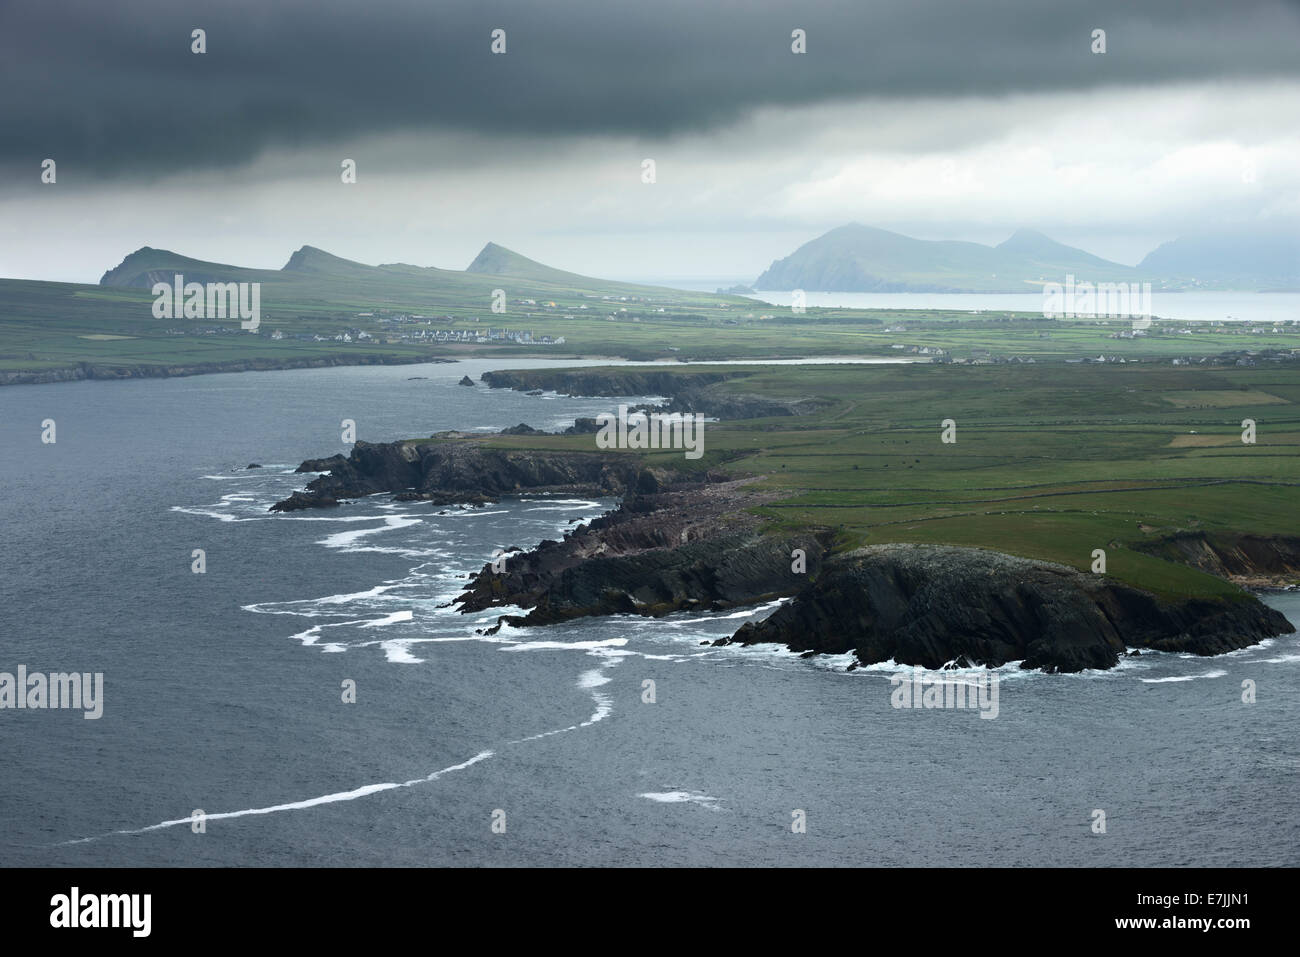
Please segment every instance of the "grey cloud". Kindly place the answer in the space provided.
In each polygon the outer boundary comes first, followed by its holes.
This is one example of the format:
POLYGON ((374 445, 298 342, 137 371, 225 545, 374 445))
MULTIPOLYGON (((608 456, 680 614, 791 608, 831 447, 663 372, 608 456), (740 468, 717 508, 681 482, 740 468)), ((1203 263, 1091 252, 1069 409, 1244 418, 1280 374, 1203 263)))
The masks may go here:
POLYGON ((241 165, 267 149, 363 144, 366 137, 405 132, 461 131, 484 135, 556 139, 602 133, 660 136, 719 128, 763 106, 796 107, 853 98, 989 95, 1224 78, 1294 76, 1300 73, 1300 7, 1280 0, 1100 0, 1083 9, 1037 0, 903 0, 790 3, 681 0, 616 4, 608 0, 348 3, 295 0, 185 5, 169 0, 54 0, 0 5, 0 166, 33 169, 47 155, 60 162, 60 181, 137 177, 241 165), (508 54, 489 55, 489 31, 497 26, 508 30, 508 54), (1108 52, 1102 57, 1089 52, 1089 34, 1094 27, 1107 29, 1108 52), (188 36, 195 26, 207 30, 208 54, 191 55, 188 36), (808 55, 790 54, 790 30, 808 30, 808 55))

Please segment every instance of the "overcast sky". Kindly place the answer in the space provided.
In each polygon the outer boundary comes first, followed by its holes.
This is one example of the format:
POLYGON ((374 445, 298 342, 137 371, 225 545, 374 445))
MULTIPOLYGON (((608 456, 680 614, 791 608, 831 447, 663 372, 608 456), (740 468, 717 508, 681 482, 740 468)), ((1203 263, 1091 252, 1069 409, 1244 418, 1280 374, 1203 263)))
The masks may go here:
POLYGON ((8 0, 0 4, 0 276, 94 282, 132 250, 147 244, 206 259, 277 268, 303 243, 358 260, 463 268, 489 239, 560 268, 616 279, 753 278, 771 262, 826 230, 853 220, 918 236, 997 243, 1022 225, 1131 264, 1160 242, 1199 230, 1290 227, 1300 215, 1300 5, 1288 0, 1105 0, 1084 5, 1034 0, 654 0, 524 0, 185 2, 174 0, 8 0), (807 53, 791 53, 791 30, 806 30, 807 53), (40 183, 44 158, 57 161, 57 183, 40 183), (342 160, 356 160, 357 183, 340 182, 342 160), (506 30, 506 54, 490 52, 494 28, 506 30), (191 53, 193 29, 205 29, 207 53, 191 53), (655 160, 657 182, 642 183, 642 161, 655 160), (1105 29, 1106 53, 1092 53, 1094 29, 1105 29))

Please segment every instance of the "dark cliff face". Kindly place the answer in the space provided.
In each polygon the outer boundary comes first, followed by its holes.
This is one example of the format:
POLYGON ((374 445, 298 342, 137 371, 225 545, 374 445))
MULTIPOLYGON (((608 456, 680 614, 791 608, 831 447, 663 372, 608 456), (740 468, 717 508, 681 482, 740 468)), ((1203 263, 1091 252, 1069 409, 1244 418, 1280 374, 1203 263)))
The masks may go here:
POLYGON ((544 624, 578 617, 621 613, 657 616, 684 609, 733 607, 793 594, 807 577, 792 570, 792 551, 802 548, 807 573, 815 574, 830 545, 830 533, 816 531, 780 536, 762 534, 757 519, 743 512, 743 506, 756 504, 762 496, 751 494, 745 481, 720 481, 679 486, 667 491, 633 491, 619 509, 567 534, 562 542, 547 541, 530 551, 508 556, 499 574, 488 562, 458 600, 465 613, 508 604, 531 609, 519 623, 544 624))
POLYGON ((308 483, 306 493, 299 493, 271 507, 272 512, 335 505, 339 499, 356 498, 380 492, 393 492, 405 499, 426 499, 437 503, 490 501, 505 495, 525 491, 603 496, 621 494, 630 488, 652 486, 672 474, 646 468, 632 455, 613 453, 553 452, 491 448, 469 441, 375 444, 358 441, 349 455, 306 461, 299 466, 298 472, 329 472, 308 483))
POLYGON ((723 385, 755 375, 754 371, 673 373, 668 371, 615 368, 586 370, 515 370, 485 373, 480 377, 490 388, 506 388, 526 392, 538 389, 547 389, 573 396, 608 396, 655 395, 669 397, 668 405, 661 407, 670 412, 696 412, 722 419, 742 419, 808 415, 823 407, 825 401, 812 397, 774 397, 742 392, 723 385))
MULTIPOLYGON (((861 663, 889 661, 938 668, 953 660, 995 666, 1014 661, 1055 673, 1112 667, 1129 646, 1208 655, 1224 653, 1294 629, 1286 619, 1245 592, 1231 598, 1170 601, 1100 576, 980 549, 896 544, 873 546, 831 558, 834 536, 827 528, 767 533, 753 510, 781 493, 759 490, 755 479, 645 467, 634 454, 497 448, 459 433, 443 433, 425 442, 377 444, 357 442, 350 454, 303 462, 298 472, 325 472, 271 510, 338 506, 340 500, 384 492, 437 503, 489 501, 521 492, 623 497, 618 510, 524 552, 530 543, 518 542, 499 571, 487 562, 457 601, 465 613, 509 605, 528 609, 526 616, 503 619, 529 625, 607 614, 663 615, 680 610, 733 607, 794 595, 766 621, 748 624, 722 643, 780 642, 797 651, 855 654, 861 663), (794 551, 804 552, 797 571, 794 551)), ((1249 538, 1212 544, 1190 537, 1158 543, 1164 557, 1181 559, 1220 574, 1254 570, 1288 571, 1297 568, 1295 542, 1249 538)), ((654 392, 650 382, 617 381, 610 388, 654 392)))
POLYGON ((1178 535, 1137 546, 1142 551, 1164 558, 1185 563, 1215 576, 1263 583, 1289 583, 1300 579, 1300 538, 1217 533, 1212 536, 1197 532, 1178 535))
POLYGON ((1294 629, 1284 617, 1243 591, 1239 600, 1162 601, 1149 593, 1073 569, 972 548, 894 544, 863 548, 828 560, 822 574, 765 621, 747 624, 723 643, 782 643, 796 651, 851 652, 864 664, 888 661, 937 669, 954 659, 992 666, 1020 660, 1023 667, 1062 673, 1113 667, 1128 646, 1207 655, 1224 653, 1294 629))
POLYGON ((401 500, 426 499, 436 503, 485 501, 521 492, 624 497, 620 508, 566 534, 562 542, 519 543, 499 573, 487 562, 458 601, 465 612, 508 605, 531 609, 523 622, 541 624, 585 616, 624 613, 661 615, 684 609, 733 607, 793 594, 809 574, 815 574, 830 546, 831 534, 817 529, 783 536, 763 535, 759 520, 746 510, 772 497, 752 490, 752 480, 732 480, 720 472, 686 473, 643 466, 636 456, 617 453, 554 452, 494 448, 469 440, 447 440, 428 443, 355 444, 350 455, 303 461, 298 472, 326 472, 271 509, 277 511, 337 506, 341 500, 389 491, 401 500), (795 549, 803 549, 800 572, 793 571, 795 549))

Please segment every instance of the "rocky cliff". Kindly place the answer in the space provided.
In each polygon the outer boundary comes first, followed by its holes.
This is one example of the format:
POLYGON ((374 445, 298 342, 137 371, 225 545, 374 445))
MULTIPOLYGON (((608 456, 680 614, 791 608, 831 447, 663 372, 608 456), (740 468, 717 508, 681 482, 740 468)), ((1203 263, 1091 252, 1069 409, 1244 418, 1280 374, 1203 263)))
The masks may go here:
POLYGON ((1286 618, 1245 592, 1231 599, 1166 600, 1109 579, 1062 566, 972 548, 893 544, 865 547, 827 560, 821 574, 766 620, 748 624, 718 644, 777 642, 797 651, 853 653, 862 664, 888 661, 937 669, 952 661, 993 666, 1022 660, 1022 667, 1061 672, 1111 668, 1129 646, 1212 656, 1253 644, 1264 638, 1294 631, 1286 618))
MULTIPOLYGON (((501 570, 485 563, 456 601, 466 613, 507 606, 523 607, 527 614, 499 620, 531 625, 604 614, 664 615, 679 610, 729 607, 794 596, 765 621, 746 625, 722 643, 777 642, 800 652, 853 653, 862 664, 888 661, 937 668, 952 660, 994 666, 1014 661, 1055 673, 1112 667, 1128 647, 1217 655, 1293 629, 1284 617, 1245 591, 1227 598, 1165 599, 1105 577, 980 549, 892 544, 833 555, 835 536, 826 528, 767 531, 754 511, 780 493, 761 490, 755 478, 644 465, 638 456, 624 452, 503 448, 462 433, 442 433, 427 440, 381 444, 357 442, 350 454, 303 462, 299 472, 325 472, 272 510, 338 506, 339 501, 387 491, 404 500, 475 503, 521 492, 623 497, 620 508, 555 540, 511 550, 501 570)), ((1227 576, 1263 569, 1281 574, 1300 568, 1300 550, 1294 541, 1240 536, 1231 541, 1184 536, 1149 544, 1154 553, 1227 576)), ((612 395, 671 392, 657 371, 615 370, 611 373, 489 373, 489 384, 528 390, 539 387, 612 395)), ((677 402, 704 402, 733 376, 727 372, 695 374, 693 384, 675 390, 677 402)), ((717 401, 735 401, 739 393, 727 390, 717 401)))
POLYGON ((732 479, 720 472, 697 473, 645 467, 635 456, 624 454, 502 449, 450 435, 424 443, 356 443, 350 455, 303 461, 298 472, 324 472, 301 491, 272 506, 272 512, 338 506, 341 500, 385 492, 395 493, 398 500, 477 503, 520 492, 623 497, 620 508, 555 540, 510 553, 500 574, 488 562, 457 601, 465 612, 509 605, 530 609, 518 622, 540 624, 584 616, 629 613, 658 616, 682 609, 733 607, 794 594, 804 577, 792 571, 795 549, 802 549, 801 565, 814 575, 832 542, 828 530, 813 529, 785 535, 765 535, 749 509, 772 497, 754 490, 752 479, 732 479))
POLYGON ((1185 563, 1211 574, 1252 587, 1274 587, 1300 582, 1300 539, 1287 537, 1216 533, 1212 535, 1194 531, 1135 546, 1140 550, 1164 558, 1185 563))
POLYGON ((437 503, 478 503, 523 491, 590 496, 620 495, 634 489, 656 491, 662 483, 674 481, 677 475, 667 470, 646 468, 634 455, 616 453, 521 450, 490 447, 475 441, 450 437, 421 442, 372 443, 357 441, 349 455, 304 461, 297 472, 327 472, 308 483, 307 489, 271 506, 272 512, 337 505, 340 499, 357 498, 381 492, 394 492, 403 500, 425 499, 437 503))
POLYGON ((521 624, 542 624, 579 617, 620 613, 658 616, 685 609, 715 609, 751 604, 794 593, 804 578, 792 572, 792 552, 802 548, 807 569, 814 574, 831 544, 830 532, 815 529, 784 535, 763 535, 758 519, 744 510, 765 500, 765 495, 751 491, 749 480, 729 481, 713 474, 710 481, 681 484, 667 491, 632 493, 617 510, 567 534, 562 542, 546 541, 530 551, 509 555, 500 574, 487 563, 457 601, 466 612, 510 604, 530 609, 525 617, 507 619, 521 624))
POLYGON ((555 370, 516 370, 484 373, 480 379, 492 388, 507 388, 524 392, 546 389, 573 396, 622 396, 645 395, 668 397, 665 411, 697 412, 722 419, 741 419, 808 415, 823 407, 824 401, 811 396, 775 397, 741 391, 728 384, 756 375, 753 370, 719 371, 689 371, 618 367, 601 369, 555 370))

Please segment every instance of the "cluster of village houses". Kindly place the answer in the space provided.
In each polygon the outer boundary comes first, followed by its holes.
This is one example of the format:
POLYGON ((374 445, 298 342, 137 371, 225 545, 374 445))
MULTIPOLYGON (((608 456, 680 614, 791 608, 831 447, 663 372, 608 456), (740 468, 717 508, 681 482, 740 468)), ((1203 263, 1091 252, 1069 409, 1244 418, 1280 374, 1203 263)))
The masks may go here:
MULTIPOLYGON (((381 325, 413 323, 423 327, 413 331, 383 330, 375 334, 356 327, 350 327, 333 334, 304 332, 298 333, 278 329, 259 333, 274 341, 289 340, 320 343, 324 342, 393 344, 402 343, 509 343, 536 345, 564 345, 564 336, 535 335, 531 330, 511 329, 504 327, 487 327, 483 329, 462 329, 432 328, 430 317, 403 315, 382 317, 379 321, 381 325)), ((243 330, 233 325, 216 326, 190 326, 165 330, 166 334, 181 336, 237 335, 243 330)), ((357 318, 370 318, 374 314, 360 314, 357 318)))

